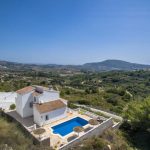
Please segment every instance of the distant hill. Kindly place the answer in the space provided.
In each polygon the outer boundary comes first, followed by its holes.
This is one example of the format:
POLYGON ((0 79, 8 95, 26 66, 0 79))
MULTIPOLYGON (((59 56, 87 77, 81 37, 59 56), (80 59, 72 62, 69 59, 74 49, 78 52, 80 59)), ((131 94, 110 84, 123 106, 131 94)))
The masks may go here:
POLYGON ((141 70, 150 69, 150 65, 145 65, 133 63, 128 62, 120 60, 104 60, 106 61, 91 63, 87 63, 82 66, 84 69, 96 71, 103 71, 118 70, 141 70))
POLYGON ((107 60, 100 62, 88 63, 81 65, 66 65, 48 64, 44 65, 32 64, 26 64, 13 62, 5 61, 0 61, 0 69, 5 69, 5 70, 9 69, 16 70, 36 70, 40 71, 45 70, 49 71, 52 70, 75 70, 96 71, 103 71, 120 70, 128 71, 137 70, 150 70, 150 65, 147 65, 132 63, 120 60, 107 60))

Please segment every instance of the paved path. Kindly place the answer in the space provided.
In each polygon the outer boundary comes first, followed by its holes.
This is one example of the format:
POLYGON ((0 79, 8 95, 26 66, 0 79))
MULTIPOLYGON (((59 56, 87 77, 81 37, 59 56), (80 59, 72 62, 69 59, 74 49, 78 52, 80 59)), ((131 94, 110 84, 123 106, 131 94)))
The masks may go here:
MULTIPOLYGON (((14 110, 12 111, 5 112, 23 125, 23 126, 27 128, 32 126, 36 123, 33 122, 33 117, 22 118, 16 111, 17 110, 14 110)), ((38 126, 37 125, 37 127, 38 127, 38 126)))

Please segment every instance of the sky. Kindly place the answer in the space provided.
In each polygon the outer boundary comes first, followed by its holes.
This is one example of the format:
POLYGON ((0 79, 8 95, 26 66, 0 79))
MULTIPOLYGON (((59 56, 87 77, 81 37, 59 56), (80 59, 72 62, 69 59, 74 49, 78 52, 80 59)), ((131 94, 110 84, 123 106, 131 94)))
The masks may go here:
POLYGON ((97 62, 109 59, 116 59, 145 64, 150 64, 150 0, 77 0, 0 0, 0 60, 4 60, 27 63, 39 63, 46 64, 50 63, 55 64, 83 64, 89 62, 97 62))

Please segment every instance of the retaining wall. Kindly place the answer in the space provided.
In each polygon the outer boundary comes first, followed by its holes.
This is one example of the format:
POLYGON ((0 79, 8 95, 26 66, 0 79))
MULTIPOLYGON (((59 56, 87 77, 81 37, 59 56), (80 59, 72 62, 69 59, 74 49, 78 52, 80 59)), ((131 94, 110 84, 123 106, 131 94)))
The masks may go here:
POLYGON ((50 138, 45 139, 42 141, 40 141, 33 136, 23 125, 14 118, 6 113, 4 111, 0 110, 0 116, 5 118, 10 122, 14 122, 18 128, 22 129, 21 130, 24 134, 26 136, 32 140, 34 145, 43 145, 50 146, 50 138))
POLYGON ((89 131, 85 134, 80 137, 77 138, 70 142, 66 145, 65 145, 58 150, 67 150, 73 146, 77 144, 83 140, 94 136, 99 136, 107 129, 113 126, 113 122, 111 117, 110 119, 109 119, 105 121, 96 128, 93 129, 89 131))

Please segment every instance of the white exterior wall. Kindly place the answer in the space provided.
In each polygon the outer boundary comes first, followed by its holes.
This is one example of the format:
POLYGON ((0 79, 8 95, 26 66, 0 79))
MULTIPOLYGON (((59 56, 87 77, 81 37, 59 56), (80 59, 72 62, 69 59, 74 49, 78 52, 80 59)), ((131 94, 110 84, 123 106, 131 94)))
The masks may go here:
POLYGON ((33 92, 31 92, 26 94, 20 95, 22 94, 17 94, 16 103, 16 110, 19 115, 23 118, 28 117, 33 115, 33 106, 31 109, 30 104, 30 102, 33 102, 33 97, 31 93, 33 92))
POLYGON ((22 104, 22 95, 18 94, 17 93, 16 102, 16 110, 18 114, 22 117, 23 117, 23 113, 22 104))
POLYGON ((46 113, 40 114, 34 106, 34 112, 33 110, 34 114, 34 122, 40 126, 45 125, 43 124, 47 124, 54 121, 61 119, 66 117, 67 116, 66 112, 67 114, 67 107, 66 107, 59 109, 46 113), (49 120, 46 120, 46 115, 48 115, 49 120))
POLYGON ((42 114, 44 123, 46 124, 51 122, 54 121, 61 119, 65 117, 66 117, 67 109, 67 107, 63 107, 65 108, 62 108, 52 111, 51 112, 42 114), (46 121, 45 118, 47 114, 49 118, 50 119, 46 121))
POLYGON ((32 93, 31 91, 30 93, 24 94, 22 97, 22 106, 23 114, 23 118, 28 117, 33 115, 33 107, 30 107, 30 103, 33 102, 33 97, 31 93, 32 93))
POLYGON ((7 110, 9 110, 10 106, 10 105, 15 104, 16 104, 16 101, 17 93, 13 92, 0 92, 0 108, 7 110))
POLYGON ((43 94, 37 97, 39 103, 41 100, 43 103, 51 101, 56 100, 60 98, 59 93, 60 92, 54 91, 44 91, 43 94))
POLYGON ((42 126, 43 125, 41 115, 37 110, 35 106, 33 104, 33 115, 34 119, 33 117, 35 123, 39 125, 40 126, 42 126))
MULTIPOLYGON (((29 117, 33 115, 34 115, 34 119, 35 123, 36 123, 41 126, 42 125, 50 122, 53 121, 66 117, 67 107, 62 108, 48 113, 45 113, 41 115, 34 107, 30 107, 30 103, 34 102, 34 97, 32 95, 33 91, 30 92, 25 94, 17 94, 16 103, 16 109, 18 114, 23 118, 29 117), (45 117, 47 114, 49 118, 50 119, 46 121, 45 118, 45 117)), ((43 103, 60 99, 60 95, 59 92, 55 91, 44 91, 43 94, 40 95, 36 97, 36 103, 39 103, 41 101, 43 103)), ((67 104, 67 101, 64 102, 67 104)))

